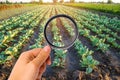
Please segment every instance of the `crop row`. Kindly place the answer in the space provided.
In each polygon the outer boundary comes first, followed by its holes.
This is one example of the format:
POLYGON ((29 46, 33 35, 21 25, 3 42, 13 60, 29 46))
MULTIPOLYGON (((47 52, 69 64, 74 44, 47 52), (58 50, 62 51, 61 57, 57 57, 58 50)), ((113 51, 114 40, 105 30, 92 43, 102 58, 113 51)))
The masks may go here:
MULTIPOLYGON (((66 58, 66 53, 67 51, 66 50, 54 49, 54 54, 55 56, 54 56, 54 61, 53 61, 52 67, 61 67, 64 68, 64 65, 65 65, 65 58, 66 58)), ((62 34, 60 34, 60 28, 57 25, 58 24, 57 19, 54 20, 54 21, 53 20, 51 24, 53 25, 51 27, 52 27, 52 33, 53 33, 53 36, 54 38, 53 38, 53 44, 57 46, 64 46, 64 42, 62 41, 62 34)), ((57 8, 54 9, 54 11, 53 11, 53 15, 59 14, 59 12, 57 11, 57 8), (56 12, 55 11, 56 10, 56 12), (57 12, 57 13, 56 12, 57 12)))
MULTIPOLYGON (((83 46, 83 45, 78 39, 75 43, 75 48, 77 51, 78 55, 80 58, 80 63, 79 63, 82 68, 83 66, 86 70, 86 73, 91 73, 96 66, 97 64, 98 66, 99 62, 95 60, 92 56, 92 55, 94 52, 90 50, 85 46, 83 46)), ((72 25, 68 22, 66 22, 66 25, 70 26, 72 25)), ((61 9, 58 9, 62 12, 61 13, 67 14, 61 9)), ((79 27, 78 26, 78 28, 79 28, 79 27)))
MULTIPOLYGON (((71 9, 71 13, 69 13, 69 14, 75 18, 78 23, 79 29, 82 29, 79 31, 82 33, 80 34, 84 36, 87 35, 85 36, 90 38, 89 35, 90 37, 90 33, 91 31, 97 34, 94 36, 93 34, 93 38, 94 37, 96 41, 100 41, 101 39, 102 43, 101 41, 98 47, 100 47, 102 46, 101 43, 106 46, 103 50, 102 48, 100 49, 104 51, 103 52, 107 51, 109 46, 109 45, 113 45, 112 46, 119 49, 120 47, 120 46, 116 41, 116 39, 119 39, 118 35, 117 37, 113 37, 108 34, 103 33, 102 31, 104 30, 104 26, 102 26, 99 28, 100 27, 96 28, 96 26, 92 25, 83 19, 81 18, 83 17, 78 17, 77 18, 78 14, 75 14, 76 13, 78 12, 74 12, 73 9, 71 9), (83 31, 85 34, 85 35, 82 34, 83 31), (75 13, 74 14, 74 16, 71 14, 75 13), (108 42, 109 44, 107 44, 108 42), (83 29, 85 30, 82 30, 83 29)), ((93 40, 91 36, 91 38, 90 40, 93 42, 95 42, 91 40, 93 40)), ((109 33, 111 32, 109 31, 108 31, 109 33)))
POLYGON ((18 37, 18 35, 20 35, 21 31, 23 32, 24 30, 23 29, 26 29, 26 28, 31 28, 32 25, 34 26, 33 24, 36 22, 31 22, 39 16, 39 14, 41 14, 43 11, 41 10, 41 12, 39 11, 36 12, 36 13, 35 12, 30 14, 34 14, 35 15, 36 14, 36 16, 33 16, 33 17, 31 16, 31 18, 29 16, 27 21, 24 21, 24 22, 19 23, 19 25, 13 27, 16 28, 15 30, 13 29, 13 30, 7 32, 6 36, 5 33, 1 33, 1 35, 2 35, 0 39, 2 43, 0 44, 0 48, 6 48, 6 47, 9 47, 9 42, 13 42, 14 43, 16 42, 16 40, 14 40, 15 37, 18 37), (21 28, 23 28, 21 30, 17 29, 17 28, 19 28, 19 25, 22 25, 21 28), (25 23, 27 23, 25 24, 25 23), (31 24, 30 23, 31 23, 31 24), (29 25, 30 24, 30 25, 29 25), (16 28, 17 27, 17 28, 16 28), (23 31, 22 31, 23 30, 23 31))
MULTIPOLYGON (((95 44, 98 48, 98 50, 100 50, 104 52, 107 51, 109 46, 106 46, 107 45, 103 43, 105 42, 99 42, 97 46, 97 44, 95 44), (103 46, 105 46, 104 48, 100 46, 105 45, 103 46), (101 44, 102 44, 103 45, 101 45, 101 44)), ((84 34, 79 34, 85 36, 85 37, 89 37, 89 39, 90 39, 93 45, 94 43, 94 41, 92 41, 93 40, 90 35, 88 32, 86 36, 84 34)), ((74 13, 68 13, 72 16, 74 17, 72 18, 74 18, 78 21, 79 21, 78 17, 72 15, 74 13)), ((82 33, 81 31, 81 27, 80 23, 76 23, 78 24, 79 32, 82 33)), ((95 40, 95 42, 97 38, 94 36, 95 40)), ((83 29, 83 33, 85 32, 83 29)), ((101 41, 105 41, 103 39, 101 41)), ((84 25, 83 27, 85 28, 84 25)), ((99 39, 97 40, 100 41, 99 39)))
POLYGON ((29 20, 27 21, 30 23, 22 25, 21 27, 22 28, 23 26, 24 29, 23 30, 21 29, 22 31, 21 30, 21 34, 18 38, 18 42, 17 40, 16 43, 15 43, 11 46, 8 45, 8 46, 5 50, 1 52, 0 57, 0 62, 1 64, 7 61, 8 60, 10 60, 14 57, 19 55, 17 54, 21 54, 19 52, 22 48, 29 40, 32 35, 33 35, 34 31, 34 30, 37 26, 39 23, 39 22, 43 17, 43 15, 48 11, 45 11, 50 9, 45 8, 47 9, 45 10, 46 9, 41 10, 41 12, 37 10, 35 12, 31 13, 29 13, 29 15, 33 14, 34 15, 32 18, 32 16, 25 20, 29 20), (36 13, 36 17, 35 15, 36 13), (27 28, 29 29, 26 29, 27 28))
POLYGON ((39 25, 39 29, 40 27, 39 31, 38 35, 39 35, 37 39, 35 39, 35 44, 32 45, 28 48, 30 49, 39 48, 43 48, 45 43, 44 42, 44 36, 43 32, 44 30, 44 26, 46 22, 49 17, 49 15, 52 10, 52 8, 51 7, 47 13, 47 14, 44 18, 44 20, 40 23, 43 23, 39 25))

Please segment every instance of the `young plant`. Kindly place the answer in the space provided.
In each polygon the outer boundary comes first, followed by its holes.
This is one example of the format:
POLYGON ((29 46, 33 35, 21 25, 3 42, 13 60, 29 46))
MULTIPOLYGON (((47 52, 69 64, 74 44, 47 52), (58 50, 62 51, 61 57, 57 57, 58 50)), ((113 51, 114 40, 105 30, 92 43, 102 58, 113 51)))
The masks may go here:
POLYGON ((64 68, 65 61, 66 55, 67 50, 61 50, 55 49, 55 56, 52 66, 55 67, 59 67, 64 68))
POLYGON ((82 67, 86 68, 86 72, 87 74, 92 72, 93 70, 96 66, 97 64, 98 66, 99 62, 93 59, 92 55, 93 53, 93 51, 89 50, 88 51, 88 47, 87 49, 85 45, 85 48, 79 40, 77 40, 75 44, 75 49, 77 50, 79 57, 81 57, 80 63, 81 67, 82 67))

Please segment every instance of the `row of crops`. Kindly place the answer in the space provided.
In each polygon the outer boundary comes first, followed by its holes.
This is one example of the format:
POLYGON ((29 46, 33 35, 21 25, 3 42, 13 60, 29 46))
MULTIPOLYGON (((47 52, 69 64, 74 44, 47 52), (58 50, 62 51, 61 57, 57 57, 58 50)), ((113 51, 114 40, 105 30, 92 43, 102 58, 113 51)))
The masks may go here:
MULTIPOLYGON (((96 14, 94 14, 90 12, 86 12, 86 11, 73 8, 64 6, 56 5, 51 5, 47 6, 42 6, 38 8, 23 14, 8 19, 0 22, 0 47, 0 64, 4 64, 7 61, 12 60, 13 57, 17 57, 20 53, 24 45, 25 46, 30 41, 32 36, 34 36, 35 30, 36 29, 38 29, 38 35, 35 39, 35 40, 34 44, 30 45, 28 48, 28 49, 39 48, 45 47, 43 46, 46 45, 43 32, 44 26, 47 20, 52 16, 58 14, 65 14, 69 15, 75 19, 77 23, 79 30, 79 36, 77 41, 75 42, 74 47, 79 58, 80 59, 79 62, 80 67, 85 68, 86 72, 87 73, 91 73, 96 66, 100 64, 100 62, 94 59, 92 55, 94 54, 94 51, 99 51, 104 54, 106 54, 108 51, 111 52, 111 48, 117 50, 117 52, 116 54, 120 52, 120 32, 120 20, 119 20, 116 18, 111 19, 105 16, 100 16, 96 14), (96 50, 92 50, 87 47, 88 46, 83 45, 81 41, 80 36, 82 36, 89 40, 91 44, 95 49, 96 50)), ((58 67, 65 68, 65 62, 66 54, 67 54, 69 50, 62 50, 54 49, 53 51, 54 55, 54 59, 52 63, 52 67, 58 67)), ((60 41, 60 43, 53 43, 56 45, 62 45, 62 35, 59 34, 60 30, 59 31, 58 27, 54 27, 58 24, 59 21, 55 20, 57 21, 53 21, 50 26, 53 34, 55 33, 54 37, 55 36, 52 40, 57 41, 55 42, 60 41)), ((68 27, 66 26, 71 26, 69 25, 71 24, 63 19, 60 20, 63 25, 63 27, 67 27, 66 29, 69 33, 71 29, 68 27)), ((72 35, 72 32, 69 34, 72 35)))
POLYGON ((109 47, 112 47, 116 49, 120 49, 120 47, 119 43, 120 37, 118 35, 120 31, 120 24, 119 20, 115 19, 117 18, 110 19, 104 16, 100 16, 93 14, 89 12, 87 13, 83 11, 78 10, 74 10, 75 12, 73 12, 73 11, 74 7, 73 9, 71 7, 71 13, 70 12, 69 15, 71 14, 71 17, 73 13, 74 14, 73 16, 76 20, 77 20, 80 34, 81 35, 88 38, 89 40, 90 38, 90 40, 93 45, 93 46, 97 47, 97 50, 102 50, 100 51, 105 52, 109 50, 109 47), (79 16, 79 17, 76 16, 80 15, 79 16), (75 15, 74 13, 76 13, 75 15), (90 35, 91 34, 93 35, 90 35))
POLYGON ((23 14, 19 16, 13 17, 9 19, 5 20, 0 23, 0 32, 1 30, 0 35, 1 35, 0 40, 1 44, 0 45, 0 52, 1 52, 0 56, 1 54, 0 59, 0 63, 4 63, 7 60, 11 60, 14 56, 18 55, 20 48, 21 50, 23 45, 24 46, 25 44, 30 38, 33 34, 34 33, 34 29, 38 26, 39 22, 43 17, 43 16, 47 11, 48 10, 47 7, 42 8, 42 7, 38 9, 36 9, 34 10, 23 14))

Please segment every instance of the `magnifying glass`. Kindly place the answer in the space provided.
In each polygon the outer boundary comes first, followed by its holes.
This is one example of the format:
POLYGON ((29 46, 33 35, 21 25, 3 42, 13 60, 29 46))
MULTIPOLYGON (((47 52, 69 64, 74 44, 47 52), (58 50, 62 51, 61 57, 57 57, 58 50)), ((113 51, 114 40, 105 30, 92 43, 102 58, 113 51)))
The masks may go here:
POLYGON ((73 18, 67 15, 63 14, 58 14, 60 15, 56 15, 50 18, 47 22, 44 28, 44 36, 47 42, 52 48, 63 49, 67 49, 71 47, 74 43, 78 37, 78 30, 77 25, 73 18))

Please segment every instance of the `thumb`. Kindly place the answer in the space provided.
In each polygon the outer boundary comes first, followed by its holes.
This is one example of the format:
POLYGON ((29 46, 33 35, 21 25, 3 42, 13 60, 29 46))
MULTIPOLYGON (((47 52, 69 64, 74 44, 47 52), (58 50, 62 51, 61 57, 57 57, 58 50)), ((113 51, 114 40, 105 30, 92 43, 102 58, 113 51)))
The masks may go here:
POLYGON ((43 48, 38 55, 32 62, 35 66, 42 66, 42 64, 46 61, 50 54, 51 49, 50 46, 47 46, 43 48))

